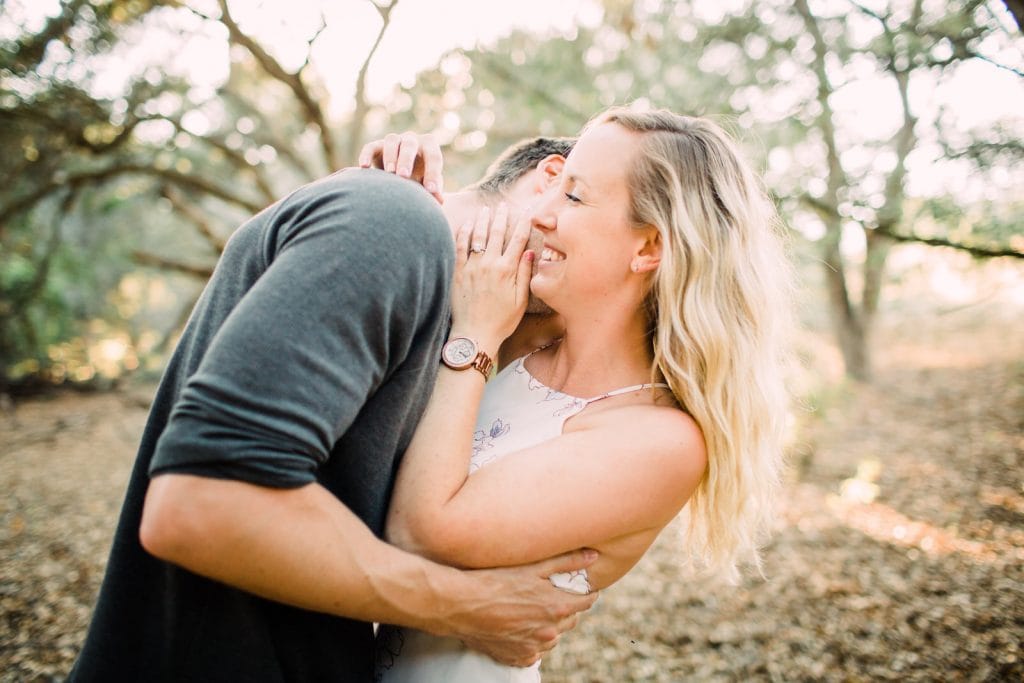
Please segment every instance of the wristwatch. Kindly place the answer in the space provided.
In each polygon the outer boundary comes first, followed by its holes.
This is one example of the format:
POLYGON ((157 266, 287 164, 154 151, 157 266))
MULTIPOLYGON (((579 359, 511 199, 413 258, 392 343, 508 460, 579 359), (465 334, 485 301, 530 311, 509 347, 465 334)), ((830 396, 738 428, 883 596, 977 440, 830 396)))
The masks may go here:
POLYGON ((476 369, 484 376, 485 380, 489 378, 493 363, 493 359, 485 352, 480 350, 476 341, 467 337, 453 337, 443 347, 441 353, 441 360, 448 367, 455 370, 464 370, 472 367, 476 369))

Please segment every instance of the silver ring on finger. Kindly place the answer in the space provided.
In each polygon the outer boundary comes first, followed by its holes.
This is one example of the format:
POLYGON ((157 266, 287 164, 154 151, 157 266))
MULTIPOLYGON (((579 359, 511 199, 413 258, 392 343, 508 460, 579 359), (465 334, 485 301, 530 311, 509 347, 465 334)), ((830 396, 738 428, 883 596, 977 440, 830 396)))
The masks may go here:
POLYGON ((476 254, 480 253, 484 253, 486 251, 486 247, 478 246, 474 245, 470 247, 470 252, 476 254))

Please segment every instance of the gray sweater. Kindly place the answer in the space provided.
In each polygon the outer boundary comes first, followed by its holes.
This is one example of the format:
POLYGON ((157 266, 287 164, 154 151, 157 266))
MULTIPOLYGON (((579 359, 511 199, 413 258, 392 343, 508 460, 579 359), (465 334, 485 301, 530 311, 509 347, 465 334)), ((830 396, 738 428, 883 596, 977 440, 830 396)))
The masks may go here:
POLYGON ((453 248, 447 223, 428 193, 413 183, 378 171, 348 169, 304 187, 251 219, 232 236, 211 280, 195 308, 159 387, 138 453, 93 620, 70 681, 370 681, 373 645, 371 625, 280 605, 209 580, 148 555, 137 540, 142 506, 150 476, 163 473, 186 473, 285 488, 319 481, 380 536, 396 469, 429 397, 447 327, 453 248))

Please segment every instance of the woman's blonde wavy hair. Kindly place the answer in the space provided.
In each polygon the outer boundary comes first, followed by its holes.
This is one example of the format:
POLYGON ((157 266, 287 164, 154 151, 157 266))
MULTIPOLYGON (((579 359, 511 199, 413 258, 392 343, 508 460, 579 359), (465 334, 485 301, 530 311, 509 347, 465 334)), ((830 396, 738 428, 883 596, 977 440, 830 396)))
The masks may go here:
POLYGON ((710 120, 679 115, 663 110, 643 112, 615 107, 596 116, 588 126, 612 122, 641 135, 640 147, 629 173, 633 223, 658 228, 663 252, 647 297, 652 326, 654 373, 661 372, 679 403, 693 416, 703 431, 708 457, 707 472, 690 500, 687 550, 689 565, 736 580, 738 564, 751 560, 761 570, 759 549, 770 526, 783 465, 782 443, 788 411, 787 372, 791 311, 792 275, 777 214, 760 181, 728 134, 710 120))

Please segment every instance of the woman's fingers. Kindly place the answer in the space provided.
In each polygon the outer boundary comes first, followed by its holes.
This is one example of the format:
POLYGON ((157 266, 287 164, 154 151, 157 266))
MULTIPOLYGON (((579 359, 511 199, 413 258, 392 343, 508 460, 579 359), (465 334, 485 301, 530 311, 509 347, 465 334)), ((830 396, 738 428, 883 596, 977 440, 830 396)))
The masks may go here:
POLYGON ((485 206, 478 211, 469 247, 471 254, 481 254, 486 251, 488 244, 488 235, 490 224, 490 218, 491 212, 489 207, 485 206))
MULTIPOLYGON (((532 263, 532 254, 523 255, 524 238, 520 235, 511 244, 511 249, 503 248, 508 228, 508 207, 503 204, 492 210, 488 207, 481 208, 473 219, 463 225, 456 237, 457 260, 452 299, 452 322, 479 330, 486 338, 503 339, 513 330, 521 317, 527 300, 532 263)), ((517 225, 517 232, 527 230, 517 225)))
POLYGON ((456 247, 456 264, 460 266, 465 263, 468 255, 469 247, 475 224, 471 221, 467 221, 462 224, 457 233, 455 245, 456 247))
POLYGON ((526 215, 522 215, 517 222, 508 241, 505 252, 514 262, 518 262, 522 256, 529 239, 532 229, 529 217, 526 215))
POLYGON ((487 243, 487 247, 488 251, 494 259, 502 255, 504 247, 509 213, 507 205, 503 202, 498 205, 494 213, 494 217, 491 223, 487 243))

